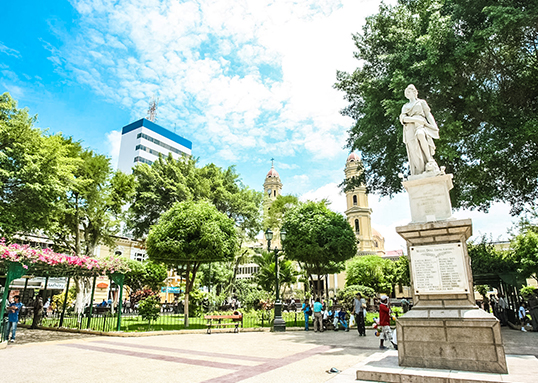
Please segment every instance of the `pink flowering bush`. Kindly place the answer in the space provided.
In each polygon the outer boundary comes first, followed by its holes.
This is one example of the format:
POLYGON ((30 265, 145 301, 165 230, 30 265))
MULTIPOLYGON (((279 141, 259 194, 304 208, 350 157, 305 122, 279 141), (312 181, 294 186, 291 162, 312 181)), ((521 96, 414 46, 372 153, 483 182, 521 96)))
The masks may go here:
POLYGON ((114 273, 125 273, 129 271, 127 259, 119 257, 110 257, 96 258, 85 256, 68 255, 54 252, 50 249, 38 249, 32 248, 27 245, 22 245, 16 244, 6 245, 3 239, 0 242, 0 263, 8 262, 17 262, 23 265, 23 268, 28 269, 30 273, 36 273, 40 271, 46 271, 49 275, 52 274, 61 276, 65 275, 80 275, 91 276, 104 275, 114 273))

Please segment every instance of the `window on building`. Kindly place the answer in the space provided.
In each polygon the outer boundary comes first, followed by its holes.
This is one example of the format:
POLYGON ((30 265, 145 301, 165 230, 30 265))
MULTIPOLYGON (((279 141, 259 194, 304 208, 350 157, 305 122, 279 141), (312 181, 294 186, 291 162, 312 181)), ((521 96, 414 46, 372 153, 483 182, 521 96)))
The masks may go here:
POLYGON ((143 145, 137 145, 135 148, 135 150, 141 150, 147 152, 156 156, 163 155, 161 156, 165 157, 167 156, 165 154, 147 147, 143 145))
POLYGON ((274 197, 276 197, 276 190, 274 190, 274 197))
POLYGON ((357 196, 355 195, 353 195, 353 205, 357 205, 357 196))
POLYGON ((134 162, 136 163, 140 162, 145 163, 149 165, 150 165, 154 162, 152 161, 151 161, 139 156, 137 156, 134 158, 134 162))
POLYGON ((360 233, 360 229, 359 220, 357 219, 355 219, 355 229, 356 233, 360 233))
POLYGON ((118 250, 119 251, 115 251, 115 256, 121 256, 122 254, 122 252, 118 250))
POLYGON ((138 132, 137 139, 142 138, 146 140, 154 143, 174 153, 185 156, 188 155, 182 151, 167 144, 143 133, 139 133, 138 132))
POLYGON ((378 246, 378 242, 376 241, 374 241, 374 245, 377 249, 378 246))
POLYGON ((133 259, 137 261, 142 262, 148 259, 148 257, 146 253, 135 253, 133 257, 133 259))

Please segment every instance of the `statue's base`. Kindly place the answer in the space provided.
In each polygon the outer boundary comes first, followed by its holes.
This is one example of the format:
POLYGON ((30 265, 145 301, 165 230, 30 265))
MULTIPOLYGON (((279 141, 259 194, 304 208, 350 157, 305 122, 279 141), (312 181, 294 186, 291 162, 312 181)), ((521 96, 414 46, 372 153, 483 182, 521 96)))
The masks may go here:
POLYGON ((476 307, 471 309, 415 308, 397 320, 398 348, 398 362, 400 366, 486 372, 491 373, 507 373, 507 368, 499 321, 492 315, 476 307))
POLYGON ((399 366, 487 372, 492 373, 508 373, 500 329, 500 323, 494 316, 477 307, 474 299, 472 273, 465 241, 472 235, 472 224, 470 219, 465 220, 450 220, 402 226, 396 228, 397 233, 406 240, 410 259, 411 279, 414 305, 413 309, 397 320, 398 358, 399 366))
POLYGON ((409 195, 410 209, 411 211, 412 223, 418 223, 445 220, 451 218, 452 214, 452 209, 449 192, 453 188, 452 179, 452 174, 441 174, 434 176, 429 176, 423 175, 414 177, 402 182, 409 195))

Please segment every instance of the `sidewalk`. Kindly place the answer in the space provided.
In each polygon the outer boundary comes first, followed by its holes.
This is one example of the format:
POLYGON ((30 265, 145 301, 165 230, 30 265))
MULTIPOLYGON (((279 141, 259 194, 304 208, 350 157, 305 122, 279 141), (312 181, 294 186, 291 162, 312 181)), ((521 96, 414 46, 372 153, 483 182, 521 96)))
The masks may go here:
MULTIPOLYGON (((18 333, 18 342, 1 351, 0 368, 6 381, 15 382, 109 382, 113 380, 139 382, 162 380, 198 383, 221 382, 277 382, 320 383, 332 379, 336 375, 327 373, 332 367, 344 371, 378 352, 379 341, 369 329, 366 337, 359 337, 356 330, 320 333, 297 331, 282 333, 255 332, 199 334, 168 335, 132 338, 103 337, 38 330, 26 330, 18 333), (23 343, 30 336, 43 339, 43 343, 23 343), (12 366, 26 366, 30 360, 33 368, 24 369, 24 373, 12 366)), ((507 354, 523 354, 538 355, 538 333, 523 333, 503 328, 503 334, 507 354)), ((338 379, 339 382, 355 381, 351 375, 349 380, 338 379)), ((346 377, 344 373, 339 378, 346 377)))

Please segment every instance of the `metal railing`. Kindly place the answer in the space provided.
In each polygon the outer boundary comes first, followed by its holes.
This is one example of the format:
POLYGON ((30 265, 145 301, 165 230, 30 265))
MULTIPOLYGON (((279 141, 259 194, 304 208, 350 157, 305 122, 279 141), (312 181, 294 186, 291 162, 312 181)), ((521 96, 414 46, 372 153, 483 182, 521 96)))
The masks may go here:
MULTIPOLYGON (((121 324, 121 331, 131 332, 136 331, 157 331, 180 330, 185 329, 184 322, 184 315, 180 313, 175 313, 172 311, 162 311, 158 319, 149 323, 140 316, 138 312, 131 311, 122 313, 121 324)), ((118 312, 112 313, 108 310, 106 311, 93 311, 91 318, 88 314, 82 315, 77 315, 72 312, 65 313, 63 318, 62 325, 63 328, 79 329, 86 329, 103 332, 116 331, 117 318, 118 312)), ((258 311, 249 311, 243 312, 243 328, 266 328, 271 327, 274 314, 272 310, 262 310, 258 311)), ((304 315, 300 312, 283 312, 282 315, 287 327, 304 327, 304 315)), ((47 327, 60 327, 61 317, 60 312, 50 312, 40 319, 40 325, 47 327)), ((209 313, 202 313, 204 314, 189 317, 189 329, 207 329, 207 321, 203 317, 209 313)), ((32 325, 33 321, 33 316, 29 315, 21 315, 20 323, 27 325, 32 325)), ((217 312, 223 314, 226 312, 217 312)), ((232 314, 231 311, 226 314, 232 314)))

